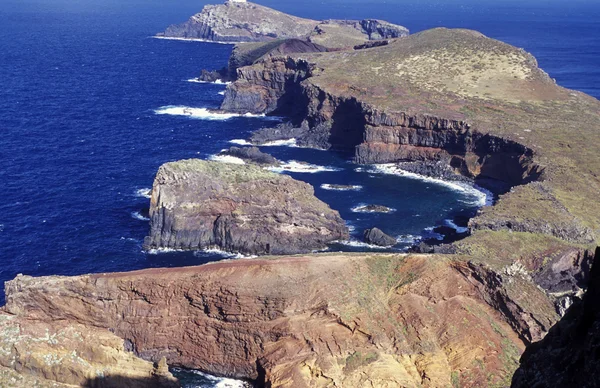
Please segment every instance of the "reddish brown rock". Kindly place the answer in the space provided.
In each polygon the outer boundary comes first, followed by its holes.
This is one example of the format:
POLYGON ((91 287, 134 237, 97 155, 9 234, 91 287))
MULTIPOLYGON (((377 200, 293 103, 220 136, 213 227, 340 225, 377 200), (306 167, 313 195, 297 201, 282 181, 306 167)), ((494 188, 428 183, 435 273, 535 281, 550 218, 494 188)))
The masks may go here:
POLYGON ((21 276, 7 284, 7 311, 20 317, 47 322, 64 322, 109 329, 122 338, 144 359, 156 361, 163 357, 172 365, 199 369, 218 374, 270 382, 275 386, 324 386, 332 383, 343 386, 385 385, 448 386, 456 379, 463 386, 478 386, 490 377, 498 385, 510 378, 524 346, 517 333, 533 329, 519 322, 508 324, 509 317, 493 309, 486 287, 470 267, 441 256, 405 255, 328 255, 229 261, 188 268, 146 270, 137 272, 69 277, 34 278, 21 276))

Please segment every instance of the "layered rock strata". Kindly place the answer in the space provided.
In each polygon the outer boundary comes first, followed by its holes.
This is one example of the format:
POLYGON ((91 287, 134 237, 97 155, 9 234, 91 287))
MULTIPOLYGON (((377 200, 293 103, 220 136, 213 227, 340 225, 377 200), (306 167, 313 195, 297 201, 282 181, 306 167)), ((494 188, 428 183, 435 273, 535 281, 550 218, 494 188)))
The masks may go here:
POLYGON ((546 322, 539 303, 534 311, 524 308, 523 299, 545 298, 542 291, 521 281, 520 275, 494 274, 484 265, 440 256, 383 254, 331 254, 219 262, 191 268, 151 269, 137 272, 66 277, 33 278, 21 276, 7 284, 6 311, 22 319, 109 329, 145 360, 157 361, 164 357, 171 365, 198 369, 216 374, 249 379, 271 386, 307 387, 332 386, 452 386, 507 385, 524 345, 521 338, 537 338, 540 322, 546 322), (494 306, 503 303, 505 309, 494 306))
POLYGON ((314 196, 314 189, 308 184, 295 180, 288 176, 270 172, 253 165, 238 165, 198 160, 186 160, 162 165, 158 172, 153 186, 150 208, 150 234, 145 241, 145 249, 162 248, 196 250, 215 247, 231 252, 250 254, 281 254, 309 252, 325 248, 328 242, 348 238, 348 230, 338 213, 314 196))
POLYGON ((137 358, 126 346, 126 341, 107 330, 66 320, 32 320, 22 316, 17 316, 1 311, 0 316, 0 386, 7 388, 12 387, 72 387, 77 386, 115 388, 125 387, 132 388, 174 388, 180 386, 178 382, 170 373, 164 359, 157 359, 157 364, 137 358))

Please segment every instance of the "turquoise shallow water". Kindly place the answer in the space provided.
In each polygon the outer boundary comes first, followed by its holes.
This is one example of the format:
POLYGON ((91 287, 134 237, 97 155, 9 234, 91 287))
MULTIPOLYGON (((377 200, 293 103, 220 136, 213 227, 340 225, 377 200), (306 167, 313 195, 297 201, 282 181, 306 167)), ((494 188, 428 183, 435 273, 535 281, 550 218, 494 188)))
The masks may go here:
MULTIPOLYGON (((231 46, 151 39, 152 34, 199 11, 203 2, 115 1, 6 1, 0 11, 0 179, 3 195, 0 210, 0 281, 10 280, 18 273, 39 275, 118 271, 152 267, 198 264, 223 257, 215 254, 145 254, 140 245, 149 228, 145 216, 149 202, 143 191, 151 186, 154 175, 161 163, 184 158, 208 157, 229 146, 232 139, 243 139, 254 129, 276 123, 272 120, 240 117, 227 120, 209 120, 155 113, 159 109, 170 106, 217 108, 225 86, 186 82, 204 68, 219 68, 226 62, 231 46)), ((260 3, 310 18, 352 18, 377 17, 408 26, 413 32, 436 26, 473 28, 534 53, 544 69, 562 85, 600 97, 600 6, 585 1, 551 2, 435 2, 385 1, 277 2, 268 0, 260 3)), ((476 208, 478 197, 447 186, 370 171, 356 171, 346 155, 287 147, 264 148, 282 160, 306 161, 330 171, 291 174, 314 185, 316 195, 331 205, 353 226, 356 240, 365 227, 377 226, 409 243, 416 237, 426 235, 431 228, 458 214, 467 214, 476 208), (365 214, 352 212, 352 208, 364 203, 377 203, 395 208, 392 214, 365 214), (336 183, 362 186, 361 190, 340 192, 323 189, 323 185, 336 183)), ((335 249, 362 250, 366 247, 344 245, 335 249)))

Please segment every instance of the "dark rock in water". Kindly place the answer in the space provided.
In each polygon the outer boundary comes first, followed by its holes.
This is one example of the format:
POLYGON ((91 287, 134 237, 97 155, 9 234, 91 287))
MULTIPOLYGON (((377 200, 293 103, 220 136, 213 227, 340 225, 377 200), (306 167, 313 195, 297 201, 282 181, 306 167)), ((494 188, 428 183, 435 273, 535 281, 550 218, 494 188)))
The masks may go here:
POLYGON ((253 144, 260 145, 274 141, 296 139, 297 146, 321 149, 329 149, 331 145, 328 140, 329 138, 329 132, 319 130, 319 128, 309 128, 308 124, 304 121, 298 128, 288 121, 287 123, 283 123, 271 128, 262 128, 252 133, 250 140, 253 144))
POLYGON ((357 212, 378 213, 390 213, 396 210, 382 205, 365 205, 363 206, 359 206, 354 208, 353 211, 357 212))
POLYGON ((272 166, 277 165, 280 163, 277 159, 270 155, 261 151, 256 147, 230 147, 230 148, 222 152, 219 154, 233 156, 255 164, 267 166, 272 166))
MULTIPOLYGON (((548 333, 542 340, 527 347, 520 360, 520 366, 515 373, 512 380, 512 388, 537 387, 600 387, 600 302, 600 264, 595 262, 591 270, 588 290, 582 300, 574 298, 573 303, 560 321, 550 329, 548 333)), ((600 248, 596 250, 595 256, 600 258, 600 248)))
POLYGON ((215 82, 219 80, 225 82, 231 81, 233 80, 230 76, 227 68, 222 68, 224 69, 210 71, 206 70, 202 70, 198 80, 206 82, 215 82))
POLYGON ((438 161, 422 161, 400 162, 397 164, 399 168, 405 171, 420 175, 444 180, 466 182, 471 183, 472 179, 459 174, 453 170, 448 161, 444 160, 438 161))
POLYGON ((145 240, 145 249, 164 248, 194 250, 216 247, 226 251, 257 255, 305 253, 324 248, 330 241, 348 239, 348 230, 338 213, 314 196, 314 190, 309 184, 295 180, 287 175, 273 173, 253 165, 237 165, 191 159, 169 163, 160 167, 153 186, 150 208, 150 234, 145 240))
POLYGON ((362 186, 356 185, 351 185, 331 184, 325 184, 320 187, 330 190, 345 191, 350 191, 359 190, 363 187, 362 186))
POLYGON ((396 239, 386 234, 379 229, 375 227, 375 228, 368 229, 364 231, 364 239, 366 243, 381 246, 387 247, 395 245, 397 243, 396 239))

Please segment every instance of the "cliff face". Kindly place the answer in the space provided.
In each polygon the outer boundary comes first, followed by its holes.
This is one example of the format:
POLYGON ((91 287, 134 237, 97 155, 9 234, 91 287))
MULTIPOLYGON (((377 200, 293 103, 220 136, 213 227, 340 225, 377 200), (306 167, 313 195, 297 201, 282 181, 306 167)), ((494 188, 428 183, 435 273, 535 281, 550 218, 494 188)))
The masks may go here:
POLYGON ((24 319, 46 322, 61 322, 108 329, 120 337, 139 355, 148 360, 158 360, 164 356, 171 365, 196 368, 213 373, 248 378, 278 386, 308 387, 329 386, 449 386, 456 383, 467 387, 485 384, 506 384, 516 366, 517 359, 524 346, 520 337, 536 338, 544 315, 523 308, 519 298, 543 298, 545 294, 536 288, 522 288, 520 274, 481 275, 490 269, 441 256, 365 254, 347 255, 330 254, 314 256, 230 261, 189 268, 143 270, 131 273, 41 278, 19 277, 7 284, 7 311, 24 319), (494 304, 504 303, 514 315, 497 311, 494 304))
POLYGON ((135 356, 130 349, 126 349, 123 340, 107 330, 71 322, 46 320, 47 321, 30 320, 25 317, 10 315, 5 312, 0 312, 0 387, 62 387, 87 386, 113 388, 124 387, 136 388, 151 387, 171 388, 179 387, 177 380, 171 375, 164 361, 155 367, 151 362, 145 361, 135 356))
POLYGON ((315 197, 313 187, 303 182, 297 181, 288 176, 270 172, 256 166, 231 164, 196 160, 187 160, 165 164, 159 169, 153 186, 150 209, 151 231, 145 242, 145 248, 203 249, 215 247, 232 252, 252 254, 277 254, 302 253, 325 248, 328 242, 348 238, 347 228, 338 213, 315 197))
MULTIPOLYGON (((600 265, 593 266, 588 290, 582 301, 577 300, 560 322, 553 327, 544 339, 528 347, 521 359, 521 364, 514 376, 512 382, 512 387, 543 387, 547 386, 558 387, 597 387, 600 383, 600 306, 598 302, 600 298, 600 265)), ((595 254, 600 254, 600 248, 595 254)))
POLYGON ((197 39, 220 42, 265 42, 279 39, 298 38, 303 39, 332 48, 351 47, 369 40, 373 40, 402 37, 408 35, 408 30, 404 27, 383 21, 372 19, 367 19, 359 21, 334 20, 320 21, 305 19, 293 16, 253 3, 226 2, 225 4, 205 6, 201 12, 193 16, 186 22, 182 24, 169 26, 165 31, 157 36, 180 38, 197 39))

